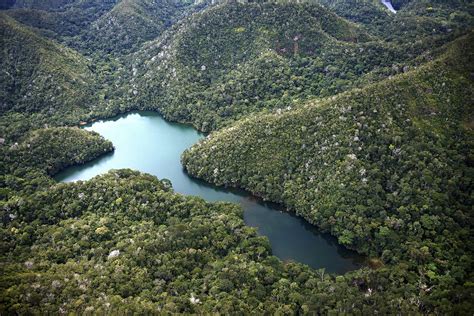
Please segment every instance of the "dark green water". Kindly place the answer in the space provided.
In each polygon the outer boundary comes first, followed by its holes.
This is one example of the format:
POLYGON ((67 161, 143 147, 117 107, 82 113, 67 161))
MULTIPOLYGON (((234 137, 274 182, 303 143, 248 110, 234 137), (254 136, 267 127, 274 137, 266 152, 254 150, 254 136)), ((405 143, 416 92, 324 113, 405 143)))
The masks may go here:
POLYGON ((107 155, 81 166, 70 167, 56 176, 56 181, 67 181, 86 180, 111 169, 126 168, 134 169, 171 180, 175 191, 183 194, 199 196, 209 201, 223 200, 237 203, 243 206, 245 223, 250 226, 257 227, 260 234, 268 237, 272 246, 273 254, 283 260, 292 260, 307 264, 314 268, 325 268, 328 272, 343 273, 361 267, 362 258, 355 253, 340 246, 334 238, 326 234, 319 233, 314 227, 295 215, 281 211, 278 205, 264 202, 243 191, 218 188, 190 177, 184 172, 180 163, 180 157, 183 151, 198 141, 204 136, 189 126, 167 122, 158 114, 151 112, 138 112, 121 116, 110 120, 97 122, 85 129, 98 132, 115 145, 115 152, 107 155))

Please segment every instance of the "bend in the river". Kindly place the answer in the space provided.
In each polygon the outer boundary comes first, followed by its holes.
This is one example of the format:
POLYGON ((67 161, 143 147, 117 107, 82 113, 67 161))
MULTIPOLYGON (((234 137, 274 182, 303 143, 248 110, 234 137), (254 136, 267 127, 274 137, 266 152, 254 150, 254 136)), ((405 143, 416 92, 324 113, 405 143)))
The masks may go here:
POLYGON ((111 169, 130 168, 155 175, 161 179, 165 178, 171 180, 174 190, 179 193, 199 196, 209 201, 228 201, 240 204, 244 210, 244 220, 247 225, 257 227, 259 234, 267 236, 271 243, 273 254, 283 260, 292 260, 306 264, 314 268, 325 268, 328 272, 342 273, 359 268, 363 260, 362 257, 338 244, 336 239, 327 234, 320 234, 315 227, 293 214, 282 211, 278 205, 265 202, 244 191, 219 188, 188 176, 183 170, 180 160, 182 152, 204 137, 190 126, 165 121, 159 114, 152 112, 136 112, 117 117, 113 119, 97 122, 84 128, 97 132, 113 143, 116 149, 113 153, 104 156, 86 164, 68 168, 56 176, 56 180, 65 181, 86 180, 111 169))

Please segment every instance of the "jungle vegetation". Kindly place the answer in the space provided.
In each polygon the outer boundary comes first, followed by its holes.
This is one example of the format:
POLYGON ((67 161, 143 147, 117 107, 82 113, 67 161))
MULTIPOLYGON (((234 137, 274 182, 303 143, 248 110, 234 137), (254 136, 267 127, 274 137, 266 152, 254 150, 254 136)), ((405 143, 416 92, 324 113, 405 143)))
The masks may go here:
POLYGON ((397 13, 391 13, 377 0, 249 1, 110 0, 12 0, 0 2, 0 273, 0 314, 190 313, 319 314, 471 314, 474 302, 472 189, 473 169, 473 4, 468 1, 392 0, 397 13), (140 108, 160 112, 167 119, 191 124, 210 136, 183 153, 182 164, 191 175, 219 185, 244 188, 266 199, 281 203, 319 228, 336 236, 340 243, 367 256, 369 264, 362 269, 337 276, 293 262, 283 262, 273 256, 268 240, 243 223, 242 211, 233 203, 214 203, 174 193, 170 182, 131 170, 114 170, 85 182, 58 183, 51 177, 66 167, 84 163, 113 150, 113 143, 76 126, 140 108))

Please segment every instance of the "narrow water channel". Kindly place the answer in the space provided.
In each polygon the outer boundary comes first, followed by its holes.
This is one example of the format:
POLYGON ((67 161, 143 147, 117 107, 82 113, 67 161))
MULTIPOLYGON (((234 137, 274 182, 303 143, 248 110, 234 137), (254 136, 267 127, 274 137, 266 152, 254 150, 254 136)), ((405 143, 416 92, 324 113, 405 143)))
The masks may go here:
POLYGON ((387 9, 393 13, 397 13, 397 12, 394 8, 390 0, 381 0, 381 2, 385 7, 386 5, 387 9))
POLYGON ((358 254, 339 245, 336 239, 329 235, 319 233, 314 227, 295 215, 282 211, 278 205, 271 203, 264 202, 244 191, 219 188, 190 177, 183 171, 180 161, 180 157, 183 151, 204 137, 190 126, 167 122, 159 114, 152 112, 134 112, 108 120, 97 122, 84 128, 95 131, 114 143, 115 152, 104 156, 86 164, 68 168, 54 178, 58 181, 69 182, 79 180, 87 180, 95 176, 106 172, 111 169, 130 168, 155 175, 159 178, 166 178, 172 181, 174 191, 182 194, 199 196, 209 201, 228 201, 240 204, 244 210, 244 220, 246 224, 257 228, 259 233, 268 237, 272 246, 273 254, 283 260, 291 260, 303 263, 317 269, 324 268, 329 272, 336 273, 342 273, 359 268, 363 260, 358 254))

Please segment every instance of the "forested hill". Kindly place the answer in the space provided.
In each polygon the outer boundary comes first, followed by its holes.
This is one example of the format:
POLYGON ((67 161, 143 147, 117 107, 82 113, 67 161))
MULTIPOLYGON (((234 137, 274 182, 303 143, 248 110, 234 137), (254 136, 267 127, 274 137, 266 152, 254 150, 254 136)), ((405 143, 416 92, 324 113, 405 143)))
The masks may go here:
POLYGON ((190 4, 179 0, 165 0, 161 1, 151 0, 129 0, 127 1, 121 1, 108 12, 92 23, 88 30, 81 35, 81 43, 87 43, 86 48, 90 50, 98 50, 107 53, 112 52, 124 54, 140 47, 145 41, 155 39, 165 30, 175 23, 186 11, 190 4))
POLYGON ((7 11, 11 16, 28 25, 37 28, 46 35, 65 42, 72 47, 88 55, 98 52, 105 54, 123 55, 137 49, 143 42, 156 38, 166 29, 175 23, 189 8, 193 7, 193 2, 174 0, 137 0, 109 1, 95 0, 85 1, 71 0, 69 1, 17 1, 11 10, 7 11))
MULTIPOLYGON (((315 3, 273 2, 261 2, 242 4, 229 2, 190 16, 156 41, 148 43, 128 60, 128 70, 124 75, 127 81, 132 83, 130 102, 158 109, 169 119, 192 123, 197 128, 206 131, 217 129, 250 113, 291 105, 295 100, 329 96, 400 72, 410 66, 415 66, 426 58, 432 58, 432 50, 465 32, 462 25, 454 20, 436 16, 422 17, 409 11, 393 17, 384 12, 386 32, 379 32, 377 25, 356 25, 315 3), (410 31, 412 25, 420 25, 410 31)), ((358 6, 354 4, 354 14, 363 15, 358 6)))
MULTIPOLYGON (((194 15, 169 32, 169 36, 151 43, 134 55, 132 61, 133 85, 137 95, 136 100, 142 104, 152 104, 172 119, 190 122, 203 130, 215 129, 222 120, 231 119, 269 107, 274 107, 274 103, 289 99, 294 90, 300 90, 309 76, 304 74, 301 63, 306 60, 308 74, 314 69, 314 76, 320 76, 322 63, 309 58, 314 55, 320 55, 323 50, 329 55, 326 59, 334 59, 345 49, 354 49, 354 43, 368 41, 370 36, 356 26, 317 5, 307 4, 299 5, 291 3, 251 3, 247 4, 226 3, 194 15)), ((306 93, 320 90, 333 79, 321 83, 312 89, 308 81, 306 93)))
MULTIPOLYGON (((453 4, 450 8, 436 2, 427 4, 425 9, 405 9, 395 15, 387 13, 378 1, 365 1, 353 6, 352 14, 356 17, 365 16, 367 5, 383 16, 383 24, 345 20, 331 10, 336 6, 325 3, 326 8, 315 3, 271 2, 246 3, 224 2, 208 8, 206 1, 197 5, 184 2, 131 0, 116 2, 90 1, 56 2, 47 8, 38 8, 28 1, 18 2, 13 9, 1 11, 15 20, 2 17, 2 21, 9 21, 4 33, 14 24, 22 32, 10 32, 3 37, 6 54, 18 45, 21 33, 27 48, 2 59, 2 67, 15 69, 14 79, 3 71, 4 99, 6 115, 0 119, 0 132, 9 142, 22 135, 18 132, 50 125, 71 124, 119 114, 134 109, 158 110, 171 120, 190 123, 202 131, 216 130, 252 113, 290 106, 315 97, 326 97, 398 74, 436 57, 441 46, 466 32, 473 24, 468 5, 453 4), (53 53, 43 53, 57 48, 78 60, 73 64, 66 58, 59 60, 53 53), (44 84, 53 69, 46 65, 59 65, 57 71, 67 70, 66 74, 54 76, 54 81, 44 84), (50 93, 53 88, 60 94, 52 99, 50 93), (41 70, 29 74, 33 68, 41 70), (73 90, 66 95, 61 92, 73 90)), ((337 7, 351 7, 351 0, 342 0, 337 7)))
POLYGON ((97 91, 95 76, 91 70, 91 63, 79 53, 56 42, 38 35, 35 31, 0 12, 0 44, 2 48, 0 55, 0 66, 2 70, 0 74, 0 112, 3 116, 7 113, 20 113, 28 115, 38 114, 61 121, 64 116, 78 114, 75 112, 88 112, 96 102, 93 98, 97 91))
POLYGON ((395 41, 404 40, 404 37, 418 38, 419 39, 426 36, 432 37, 433 35, 447 32, 457 25, 462 24, 472 19, 473 4, 460 0, 446 1, 424 0, 415 1, 409 0, 392 0, 391 2, 397 11, 395 15, 382 6, 380 0, 317 0, 315 1, 332 10, 341 16, 363 25, 369 30, 375 34, 383 36, 386 40, 395 41))
POLYGON ((465 279, 472 279, 472 250, 470 241, 472 230, 472 155, 474 134, 472 128, 474 90, 473 73, 474 33, 447 46, 442 57, 413 71, 379 83, 326 99, 309 102, 292 111, 278 110, 273 113, 244 120, 213 134, 183 153, 183 165, 190 174, 220 185, 243 187, 264 198, 282 203, 319 227, 336 235, 341 243, 365 253, 382 258, 385 263, 410 265, 438 295, 456 285, 470 291, 465 279))
POLYGON ((239 1, 137 0, 0 0, 0 314, 127 314, 131 313, 266 314, 470 314, 474 308, 473 210, 474 6, 469 0, 392 0, 397 13, 392 13, 377 0, 239 1), (131 170, 114 170, 85 182, 57 183, 51 176, 71 165, 82 164, 114 150, 113 144, 100 136, 74 126, 134 110, 158 110, 166 119, 190 124, 211 134, 182 155, 183 166, 191 175, 219 185, 244 188, 268 200, 279 202, 322 230, 335 235, 340 243, 367 256, 367 266, 337 277, 295 262, 284 262, 273 256, 269 241, 244 224, 241 208, 229 203, 211 203, 174 193, 169 182, 131 170))

